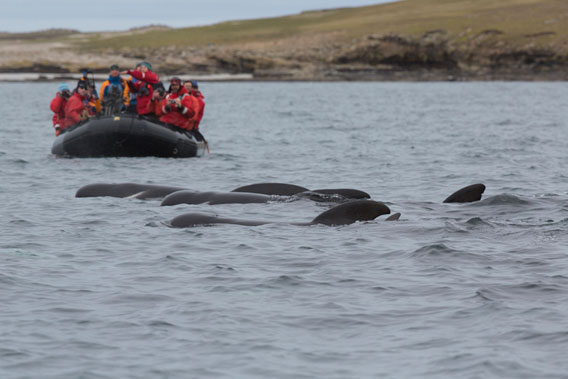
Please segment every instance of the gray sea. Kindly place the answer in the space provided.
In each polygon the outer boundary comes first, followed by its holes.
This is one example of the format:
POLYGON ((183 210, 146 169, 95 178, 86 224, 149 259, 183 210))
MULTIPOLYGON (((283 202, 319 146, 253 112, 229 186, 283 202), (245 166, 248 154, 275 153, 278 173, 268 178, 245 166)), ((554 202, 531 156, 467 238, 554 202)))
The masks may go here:
POLYGON ((50 155, 54 135, 49 105, 59 83, 0 83, 0 196, 0 378, 568 378, 568 174, 567 170, 568 92, 567 83, 452 83, 200 83, 207 104, 201 130, 210 143, 210 155, 187 159, 137 158, 68 159, 50 155), (309 221, 332 205, 304 199, 263 204, 187 205, 160 208, 160 201, 129 198, 74 198, 80 186, 98 182, 115 183, 128 182, 173 185, 196 190, 228 191, 242 185, 263 182, 286 182, 310 188, 357 188, 402 214, 398 222, 384 222, 384 218, 340 227, 291 225, 287 223, 309 221), (275 221, 263 226, 216 225, 179 229, 167 227, 168 220, 187 212, 209 213, 231 218, 275 221), (475 182, 488 186, 481 201, 469 204, 442 204, 453 191, 475 182))

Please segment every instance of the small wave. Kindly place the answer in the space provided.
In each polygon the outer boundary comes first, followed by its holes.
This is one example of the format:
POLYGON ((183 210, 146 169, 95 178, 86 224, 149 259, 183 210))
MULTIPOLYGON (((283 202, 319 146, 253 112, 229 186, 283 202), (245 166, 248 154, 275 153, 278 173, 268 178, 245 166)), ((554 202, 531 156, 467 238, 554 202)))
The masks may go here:
POLYGON ((444 244, 435 244, 426 246, 420 248, 411 253, 411 256, 415 258, 443 257, 452 256, 461 256, 462 252, 452 249, 448 247, 444 244))
POLYGON ((548 377, 545 373, 536 371, 534 368, 520 363, 516 360, 478 359, 475 355, 467 354, 462 354, 449 358, 454 361, 446 359, 435 362, 437 367, 450 366, 445 368, 429 371, 427 375, 433 375, 436 377, 445 377, 456 378, 460 377, 475 378, 491 378, 495 377, 502 378, 514 378, 525 377, 529 378, 544 377, 548 377))
POLYGON ((296 286, 301 285, 304 281, 302 277, 295 275, 281 275, 276 278, 272 279, 270 279, 268 283, 273 284, 280 286, 296 286))
POLYGON ((173 328, 178 327, 174 324, 170 323, 166 321, 160 320, 153 320, 148 323, 148 326, 154 327, 165 328, 173 328))
POLYGON ((88 313, 92 311, 88 309, 71 308, 63 307, 54 307, 56 308, 52 308, 48 309, 48 311, 58 313, 67 313, 65 314, 72 313, 88 313))
POLYGON ((471 218, 465 222, 466 225, 470 225, 475 227, 480 226, 488 226, 492 227, 492 225, 486 221, 479 217, 475 217, 471 218))
POLYGON ((19 357, 27 356, 27 354, 13 349, 5 348, 0 348, 0 357, 6 358, 19 357))
POLYGON ((23 219, 14 219, 9 221, 9 224, 16 225, 20 227, 29 227, 34 225, 34 223, 30 221, 23 219))
POLYGON ((484 300, 491 301, 501 301, 506 299, 517 298, 526 299, 532 297, 537 298, 543 296, 551 297, 555 295, 563 295, 565 291, 564 287, 560 285, 540 282, 525 282, 516 284, 495 286, 490 288, 480 288, 475 292, 475 296, 484 300))
POLYGON ((0 273, 0 284, 5 284, 12 285, 16 283, 16 279, 11 276, 9 276, 5 274, 0 273))
POLYGON ((500 195, 492 196, 482 200, 474 204, 480 206, 484 206, 488 205, 492 206, 499 205, 515 205, 521 206, 528 205, 532 203, 531 201, 525 198, 521 198, 521 197, 510 194, 502 194, 500 195))
POLYGON ((450 232, 459 233, 469 233, 470 231, 479 230, 493 229, 495 227, 491 224, 480 217, 473 217, 463 222, 446 222, 446 231, 450 232))
POLYGON ((30 163, 30 162, 24 159, 18 158, 20 159, 13 159, 6 162, 14 166, 18 166, 19 167, 24 166, 30 163))
POLYGON ((517 341, 529 341, 539 345, 560 344, 566 344, 568 341, 568 331, 558 331, 556 332, 552 332, 544 333, 534 332, 524 333, 516 338, 517 341))
POLYGON ((221 264, 215 264, 214 267, 215 269, 225 271, 237 271, 234 268, 227 265, 221 264))

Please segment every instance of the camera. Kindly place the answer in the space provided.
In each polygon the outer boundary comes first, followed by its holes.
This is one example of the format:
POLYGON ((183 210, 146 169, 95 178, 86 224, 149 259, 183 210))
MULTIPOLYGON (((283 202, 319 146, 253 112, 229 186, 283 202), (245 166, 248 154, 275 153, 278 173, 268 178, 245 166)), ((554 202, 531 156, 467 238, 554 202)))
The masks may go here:
POLYGON ((60 94, 62 98, 67 99, 71 96, 71 92, 68 90, 63 90, 60 94))
POLYGON ((170 104, 175 104, 175 100, 171 99, 167 102, 170 104))

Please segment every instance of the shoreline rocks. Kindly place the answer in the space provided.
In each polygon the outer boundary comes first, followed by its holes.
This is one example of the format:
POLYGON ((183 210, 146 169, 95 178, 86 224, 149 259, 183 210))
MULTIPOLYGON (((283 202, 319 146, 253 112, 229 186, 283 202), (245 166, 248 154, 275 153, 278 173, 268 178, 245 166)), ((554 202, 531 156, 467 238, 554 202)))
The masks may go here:
MULTIPOLYGON (((271 81, 482 81, 490 80, 555 81, 568 81, 568 46, 561 49, 543 44, 537 45, 533 40, 550 35, 526 35, 527 42, 523 45, 510 45, 503 37, 504 33, 498 30, 486 30, 464 41, 460 42, 443 30, 432 30, 419 37, 412 37, 395 34, 371 35, 344 44, 333 41, 317 44, 306 44, 281 43, 272 49, 270 45, 233 47, 211 46, 200 48, 178 48, 174 46, 137 49, 127 48, 116 51, 108 49, 98 54, 82 54, 67 47, 64 54, 38 47, 43 52, 41 61, 36 58, 37 54, 22 52, 15 63, 7 59, 0 59, 0 73, 75 73, 86 66, 96 73, 105 74, 110 63, 117 63, 124 67, 132 67, 140 60, 151 60, 155 71, 163 75, 190 74, 194 75, 243 74, 249 75, 246 80, 271 81)), ((0 56, 6 54, 0 44, 0 56)))

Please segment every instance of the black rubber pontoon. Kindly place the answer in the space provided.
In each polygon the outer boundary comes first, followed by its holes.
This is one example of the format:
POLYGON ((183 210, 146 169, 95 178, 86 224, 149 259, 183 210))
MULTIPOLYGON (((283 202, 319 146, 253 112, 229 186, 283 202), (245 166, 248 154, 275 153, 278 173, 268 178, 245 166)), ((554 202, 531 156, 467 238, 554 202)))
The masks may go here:
POLYGON ((180 158, 202 156, 207 144, 199 132, 186 131, 176 127, 147 119, 137 115, 125 114, 111 116, 103 116, 91 119, 70 128, 56 137, 52 147, 52 154, 59 156, 82 157, 143 157, 147 156, 164 157, 175 157, 180 158))

